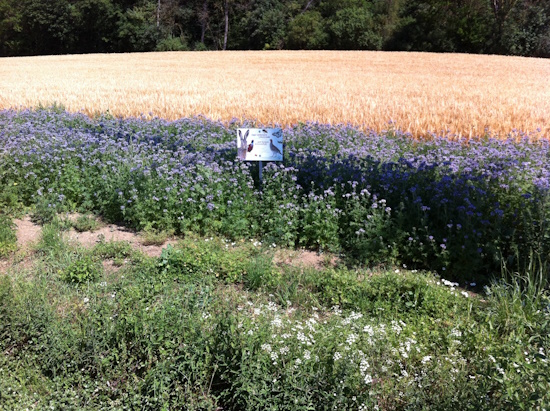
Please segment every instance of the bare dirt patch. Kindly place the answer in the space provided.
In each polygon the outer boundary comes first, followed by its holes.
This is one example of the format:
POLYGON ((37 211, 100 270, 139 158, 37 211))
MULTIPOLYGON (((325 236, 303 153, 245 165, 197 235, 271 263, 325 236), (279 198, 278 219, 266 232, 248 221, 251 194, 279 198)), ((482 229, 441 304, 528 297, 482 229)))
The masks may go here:
POLYGON ((273 261, 278 265, 290 265, 300 267, 322 269, 329 267, 333 267, 337 264, 338 260, 336 256, 329 254, 320 254, 314 251, 302 250, 280 250, 275 253, 273 261))
POLYGON ((37 225, 32 222, 29 216, 26 216, 22 219, 15 219, 14 222, 17 226, 17 230, 16 234, 18 247, 21 249, 26 249, 31 245, 36 243, 39 239, 41 234, 41 227, 37 225))
MULTIPOLYGON (((91 248, 100 242, 120 241, 127 242, 135 249, 151 257, 157 257, 161 255, 162 249, 168 245, 177 243, 177 238, 171 238, 159 245, 144 245, 142 237, 136 232, 125 227, 114 224, 107 224, 101 223, 97 230, 80 232, 72 228, 65 233, 66 238, 71 241, 77 242, 85 248, 91 248)), ((338 262, 337 256, 305 250, 278 250, 274 256, 274 263, 278 265, 288 265, 299 267, 321 269, 335 266, 338 262)), ((24 252, 32 249, 32 245, 40 240, 42 227, 32 222, 28 215, 23 218, 14 220, 17 227, 17 241, 19 249, 24 252)), ((6 260, 0 261, 0 272, 6 272, 14 263, 13 258, 6 260)), ((114 274, 120 269, 111 262, 105 262, 105 270, 114 274)), ((78 214, 71 214, 66 217, 73 222, 78 218, 78 214)))
MULTIPOLYGON (((170 244, 174 244, 178 241, 174 238, 170 239, 160 245, 142 245, 142 239, 138 233, 121 226, 112 224, 104 225, 94 232, 78 232, 72 227, 66 234, 69 240, 76 241, 86 248, 91 248, 101 241, 126 241, 136 249, 151 257, 159 257, 163 248, 170 244)), ((14 222, 17 227, 17 242, 19 249, 23 250, 28 249, 39 241, 42 228, 38 225, 33 223, 28 215, 21 219, 15 219, 14 222)), ((7 260, 0 262, 0 270, 5 271, 10 264, 7 260)), ((69 216, 69 219, 74 220, 75 216, 69 216)))
POLYGON ((178 241, 175 239, 170 239, 161 245, 143 245, 141 242, 142 240, 138 233, 124 227, 112 224, 104 226, 93 232, 78 232, 72 228, 68 232, 68 238, 78 242, 83 246, 87 248, 91 248, 101 241, 125 241, 129 243, 136 249, 151 257, 157 257, 161 255, 161 250, 169 244, 174 244, 178 241))

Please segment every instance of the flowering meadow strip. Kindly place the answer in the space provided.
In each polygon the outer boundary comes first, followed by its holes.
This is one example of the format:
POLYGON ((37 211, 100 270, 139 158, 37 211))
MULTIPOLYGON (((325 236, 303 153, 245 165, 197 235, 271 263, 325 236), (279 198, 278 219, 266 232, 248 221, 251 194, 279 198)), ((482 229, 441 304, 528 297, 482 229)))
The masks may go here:
MULTIPOLYGON (((548 295, 522 299, 514 306, 507 286, 488 286, 484 300, 456 289, 457 283, 441 281, 431 274, 399 271, 378 272, 368 278, 347 270, 312 270, 303 276, 330 279, 300 302, 281 299, 279 295, 259 293, 223 283, 210 264, 246 254, 247 243, 230 247, 218 254, 208 238, 200 244, 188 242, 181 248, 168 248, 161 259, 138 258, 117 275, 73 287, 54 273, 43 274, 47 259, 37 266, 36 272, 0 276, 0 348, 4 354, 0 358, 0 405, 7 409, 35 409, 124 410, 133 409, 238 410, 376 410, 385 411, 466 409, 471 410, 545 410, 550 400, 548 369, 550 309, 548 295), (325 305, 326 296, 340 287, 343 275, 349 277, 348 285, 361 291, 362 297, 356 299, 349 289, 340 289, 348 307, 325 305), (190 264, 193 252, 202 254, 195 265, 190 264)), ((279 285, 292 280, 293 274, 279 278, 279 285)), ((266 280, 260 288, 270 290, 266 280)))
POLYGON ((515 135, 506 140, 486 137, 461 141, 445 135, 419 142, 400 132, 366 133, 349 126, 331 126, 309 123, 284 130, 286 143, 283 163, 269 163, 264 170, 265 183, 260 193, 255 164, 236 161, 235 129, 243 124, 222 124, 202 118, 191 118, 174 121, 114 118, 106 115, 95 118, 56 110, 14 111, 0 111, 0 177, 3 204, 19 202, 43 213, 49 210, 90 210, 102 214, 107 220, 121 222, 138 229, 150 227, 178 232, 218 233, 231 238, 253 237, 290 246, 296 245, 339 252, 361 263, 397 262, 413 267, 432 269, 458 280, 497 273, 503 264, 518 271, 536 261, 545 268, 550 242, 548 223, 548 190, 550 186, 549 143, 527 135, 515 135))

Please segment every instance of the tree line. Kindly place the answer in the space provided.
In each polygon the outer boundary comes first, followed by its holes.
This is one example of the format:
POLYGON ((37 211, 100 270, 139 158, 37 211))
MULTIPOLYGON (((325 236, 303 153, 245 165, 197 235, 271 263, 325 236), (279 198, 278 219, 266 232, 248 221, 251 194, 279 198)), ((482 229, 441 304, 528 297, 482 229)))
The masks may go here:
POLYGON ((509 54, 550 58, 550 1, 544 0, 251 0, 0 0, 0 56, 184 50, 336 49, 359 50, 389 50, 509 54))

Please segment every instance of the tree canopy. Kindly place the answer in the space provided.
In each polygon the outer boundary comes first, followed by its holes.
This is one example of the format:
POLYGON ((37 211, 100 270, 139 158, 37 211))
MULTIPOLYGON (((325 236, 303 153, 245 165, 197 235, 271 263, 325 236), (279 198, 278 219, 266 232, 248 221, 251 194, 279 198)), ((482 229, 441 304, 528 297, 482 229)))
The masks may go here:
POLYGON ((178 50, 265 49, 405 50, 444 52, 489 53, 544 57, 550 57, 550 1, 544 0, 263 0, 0 0, 0 56, 178 50))

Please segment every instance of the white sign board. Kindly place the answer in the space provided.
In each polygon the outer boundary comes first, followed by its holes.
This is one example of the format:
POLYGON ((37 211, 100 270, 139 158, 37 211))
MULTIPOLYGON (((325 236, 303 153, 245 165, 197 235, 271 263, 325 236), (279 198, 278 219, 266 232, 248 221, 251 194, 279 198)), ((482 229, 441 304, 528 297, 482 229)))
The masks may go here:
POLYGON ((239 159, 247 161, 283 161, 283 141, 282 130, 279 128, 268 128, 264 129, 250 128, 240 128, 237 132, 237 149, 239 159))

